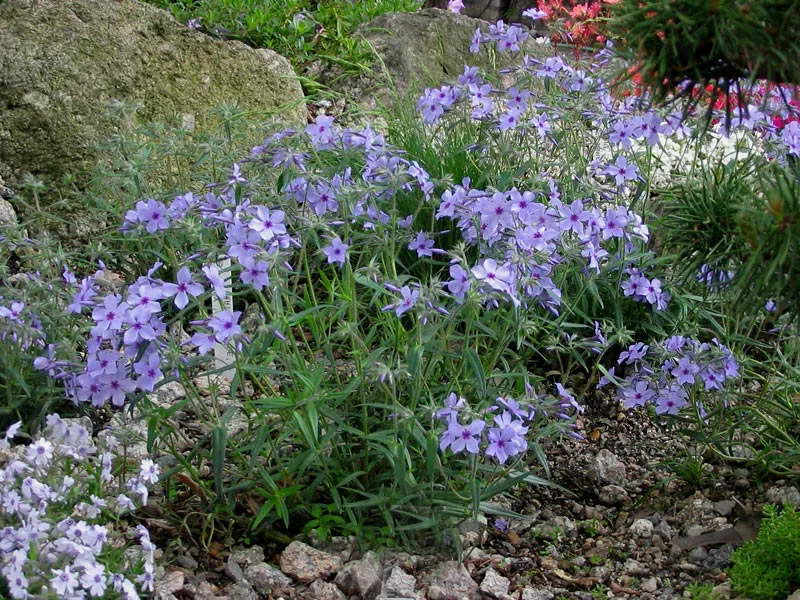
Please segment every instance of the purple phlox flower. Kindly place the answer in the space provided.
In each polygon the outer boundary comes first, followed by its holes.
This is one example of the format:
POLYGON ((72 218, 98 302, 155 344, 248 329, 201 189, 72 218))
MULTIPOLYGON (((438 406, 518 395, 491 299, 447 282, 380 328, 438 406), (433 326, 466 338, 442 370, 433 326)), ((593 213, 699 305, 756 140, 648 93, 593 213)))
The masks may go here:
POLYGON ((506 26, 499 20, 493 32, 490 24, 490 33, 495 35, 497 51, 502 52, 516 52, 520 51, 520 44, 526 40, 529 36, 526 30, 516 25, 506 26))
POLYGON ((136 379, 137 388, 151 392, 154 390, 155 384, 162 380, 164 376, 160 368, 161 359, 157 351, 152 351, 133 365, 134 372, 140 376, 136 379))
POLYGON ((726 378, 724 372, 712 367, 708 367, 700 371, 700 377, 704 384, 704 388, 706 391, 713 390, 717 390, 721 389, 725 379, 726 378))
POLYGON ((168 212, 166 207, 162 202, 152 199, 137 202, 136 207, 136 213, 137 221, 143 224, 147 232, 153 234, 160 230, 164 230, 170 228, 170 223, 167 214, 168 212))
POLYGON ((212 351, 217 341, 215 335, 212 333, 202 332, 198 332, 193 334, 188 343, 192 344, 198 348, 198 351, 201 355, 206 354, 212 351))
MULTIPOLYGON (((146 483, 155 484, 159 481, 160 467, 151 459, 147 458, 142 461, 140 465, 139 478, 146 483)), ((149 535, 147 540, 149 543, 149 535)))
POLYGON ((512 290, 513 275, 512 266, 508 263, 500 265, 493 259, 489 258, 472 268, 471 272, 476 279, 485 283, 495 290, 502 291, 510 294, 512 290))
POLYGON ((455 13, 459 13, 464 8, 464 4, 463 0, 448 0, 447 9, 448 10, 455 13))
POLYGON ((764 306, 764 310, 768 312, 776 312, 777 308, 777 305, 774 300, 771 299, 766 302, 764 306))
POLYGON ((480 76, 480 69, 476 66, 465 65, 463 73, 458 78, 458 83, 463 86, 482 84, 483 82, 480 76))
POLYGON ((600 378, 596 387, 599 389, 611 383, 615 383, 616 374, 615 373, 615 365, 607 369, 607 373, 600 378))
POLYGON ((584 407, 580 405, 572 394, 560 383, 556 383, 556 387, 558 396, 561 400, 560 404, 562 408, 571 408, 580 413, 584 413, 584 407))
POLYGON ((604 171, 604 174, 614 177, 615 181, 618 186, 622 186, 626 184, 626 182, 639 178, 639 172, 638 167, 634 164, 630 164, 624 156, 619 156, 613 164, 607 165, 604 171))
POLYGON ((176 220, 182 219, 188 214, 190 210, 198 205, 200 201, 192 192, 185 193, 187 194, 177 196, 173 199, 168 208, 168 215, 171 219, 176 220))
POLYGON ((153 325, 153 321, 158 321, 158 318, 144 308, 138 307, 127 312, 127 328, 123 336, 124 343, 128 346, 132 346, 141 341, 152 341, 157 337, 157 333, 153 325))
POLYGON ((679 386, 671 386, 659 392, 655 401, 657 414, 667 414, 676 415, 683 407, 687 405, 686 394, 685 390, 679 386))
POLYGON ((446 397, 444 404, 444 408, 438 409, 435 413, 435 417, 444 421, 447 422, 457 419, 458 413, 467 406, 466 399, 457 395, 456 393, 452 392, 446 397))
POLYGON ((240 262, 244 259, 253 256, 262 250, 262 241, 260 235, 256 232, 247 228, 237 221, 232 226, 228 228, 226 242, 228 246, 227 255, 235 259, 240 262))
POLYGON ((511 205, 505 193, 497 192, 490 196, 479 201, 476 206, 481 218, 481 223, 486 225, 489 231, 504 227, 507 228, 513 227, 514 223, 514 216, 511 205))
POLYGON ((611 131, 609 134, 609 142, 615 145, 619 145, 628 150, 632 145, 632 141, 635 136, 635 129, 634 125, 630 120, 618 119, 613 122, 611 131))
POLYGON ((11 303, 10 307, 0 306, 0 318, 5 318, 9 320, 17 322, 21 322, 20 318, 24 309, 24 303, 17 301, 11 303))
POLYGON ((471 286, 471 282, 469 278, 469 274, 460 264, 452 264, 449 269, 449 274, 452 279, 446 283, 447 289, 458 299, 462 301, 471 286))
POLYGON ((590 212, 584 210, 584 203, 580 200, 576 200, 568 205, 561 203, 557 206, 558 213, 561 218, 560 226, 563 231, 572 231, 578 235, 583 234, 585 222, 592 216, 590 212))
POLYGON ((199 296, 205 291, 202 285, 194 281, 191 271, 186 267, 182 267, 177 273, 177 283, 165 283, 162 287, 163 292, 166 297, 174 297, 174 303, 177 308, 182 309, 188 305, 190 296, 195 297, 199 296))
POLYGON ((327 259, 327 263, 330 264, 336 263, 343 267, 347 261, 348 257, 348 250, 350 246, 342 241, 338 236, 334 236, 330 241, 329 245, 323 248, 323 252, 327 259))
POLYGON ((219 343, 224 343, 232 338, 232 337, 241 333, 241 328, 238 323, 241 316, 241 311, 221 311, 211 316, 208 322, 209 328, 214 332, 215 338, 219 343))
POLYGON ((239 276, 243 284, 252 286, 255 290, 262 290, 265 286, 269 285, 269 265, 265 262, 252 257, 247 257, 240 262, 242 269, 239 276))
POLYGON ((520 123, 520 113, 515 110, 508 110, 500 115, 498 118, 498 122, 497 129, 500 131, 505 131, 516 128, 520 123))
POLYGON ((631 231, 642 239, 646 243, 649 239, 649 228, 643 221, 642 217, 638 214, 628 210, 628 219, 631 224, 631 231))
POLYGON ((524 409, 514 398, 508 397, 497 397, 495 409, 504 409, 517 419, 524 420, 528 419, 530 415, 530 409, 524 409))
POLYGON ((637 361, 643 359, 650 347, 642 342, 638 342, 633 344, 626 350, 620 353, 618 360, 618 364, 632 364, 637 361))
POLYGON ((404 286, 398 290, 401 296, 401 300, 397 302, 384 307, 382 310, 394 310, 397 317, 399 317, 406 312, 413 308, 419 298, 419 291, 416 289, 412 289, 408 286, 404 286))
POLYGON ((458 89, 452 86, 446 85, 439 88, 427 88, 417 102, 417 106, 422 115, 424 124, 434 124, 450 108, 454 105, 458 98, 459 94, 458 89))
POLYGON ((636 406, 642 406, 654 397, 656 392, 650 389, 648 381, 640 380, 632 383, 622 389, 622 397, 625 408, 632 408, 636 406))
POLYGON ((479 52, 481 43, 484 41, 482 31, 478 28, 476 28, 472 39, 469 47, 469 51, 474 54, 479 52))
POLYGON ((628 280, 624 281, 621 285, 621 287, 625 296, 629 296, 640 297, 644 296, 646 290, 649 283, 650 283, 648 279, 638 274, 632 274, 628 280))
POLYGON ((511 87, 506 92, 507 99, 506 102, 506 106, 509 111, 519 114, 523 113, 528 108, 528 101, 532 94, 531 90, 521 90, 515 87, 511 87))
POLYGON ((672 376, 676 378, 679 384, 694 384, 697 373, 700 371, 700 367, 693 362, 690 357, 684 357, 679 360, 677 365, 671 371, 672 376))
POLYGON ((307 126, 305 130, 307 135, 310 137, 313 147, 317 150, 329 149, 333 146, 337 132, 334 125, 334 118, 326 115, 318 115, 314 123, 307 126))
POLYGON ((561 232, 555 229, 533 226, 529 225, 517 230, 514 238, 517 244, 521 249, 531 251, 537 251, 552 255, 556 248, 555 242, 561 238, 561 232))
POLYGON ((534 127, 540 136, 546 136, 551 132, 552 128, 550 122, 549 117, 546 113, 542 112, 537 114, 532 117, 530 121, 530 125, 534 127))
POLYGON ((479 453, 479 446, 481 439, 481 434, 485 426, 485 422, 477 418, 468 425, 463 426, 456 420, 450 420, 446 430, 443 434, 440 443, 440 450, 443 451, 449 447, 453 453, 459 453, 465 450, 473 455, 479 453))
POLYGON ((339 209, 339 204, 336 198, 336 188, 330 183, 323 181, 316 185, 308 187, 306 199, 307 202, 318 216, 322 216, 328 212, 335 212, 339 209))
POLYGON ((94 308, 92 312, 92 317, 96 324, 93 330, 102 333, 109 331, 118 331, 123 327, 128 309, 127 305, 122 302, 120 296, 111 294, 105 297, 102 304, 94 308))
POLYGON ((527 9, 522 12, 522 16, 535 20, 545 19, 547 17, 547 13, 543 10, 534 7, 527 9))
POLYGON ((601 270, 601 261, 608 256, 608 252, 601 246, 599 241, 588 240, 586 241, 582 241, 582 246, 581 255, 588 259, 588 267, 595 270, 599 274, 601 270))
POLYGON ((486 455, 495 458, 499 464, 505 464, 510 457, 520 453, 519 446, 526 442, 520 440, 520 435, 514 428, 508 426, 504 427, 496 427, 488 429, 488 444, 485 451, 486 455))
POLYGON ((211 285, 217 297, 222 301, 227 295, 227 286, 225 281, 220 274, 219 269, 216 265, 203 265, 202 271, 211 285))
POLYGON ((408 249, 416 252, 419 257, 432 257, 433 252, 438 250, 434 248, 434 240, 426 235, 425 232, 418 232, 416 237, 408 245, 408 249))
POLYGON ((643 137, 649 146, 655 146, 659 144, 660 140, 660 135, 665 132, 665 128, 659 115, 652 111, 648 111, 647 113, 641 116, 635 117, 632 121, 636 137, 643 137))
POLYGON ((678 335, 669 337, 665 340, 664 345, 665 349, 671 352, 678 353, 689 341, 686 337, 678 335))
MULTIPOLYGON (((198 18, 192 18, 187 21, 186 26, 190 29, 195 30, 199 30, 201 27, 201 18, 197 17, 198 18)), ((103 594, 94 594, 90 592, 92 596, 93 595, 101 595, 103 594)))
POLYGON ((558 56, 555 56, 546 58, 540 69, 535 72, 537 76, 545 78, 555 78, 562 69, 566 66, 563 60, 558 56))
POLYGON ((53 569, 51 572, 53 576, 50 580, 50 586, 53 591, 61 597, 65 598, 72 597, 75 593, 80 584, 76 573, 72 571, 68 564, 62 569, 53 569))
POLYGON ((571 78, 568 83, 568 91, 582 92, 587 90, 589 86, 593 83, 593 79, 586 74, 583 70, 575 70, 571 78))
POLYGON ((249 227, 260 235, 261 239, 268 242, 278 235, 282 235, 286 233, 286 228, 284 223, 285 213, 280 210, 270 211, 267 207, 260 206, 256 208, 255 216, 250 220, 249 227))
POLYGON ((125 373, 125 371, 120 369, 115 373, 110 375, 106 375, 102 377, 104 387, 113 405, 119 407, 123 405, 128 394, 134 392, 137 387, 135 381, 128 377, 125 373))
POLYGON ((148 283, 142 283, 141 285, 131 286, 128 291, 128 296, 126 302, 132 309, 141 309, 150 314, 155 314, 161 311, 161 307, 159 300, 165 297, 162 285, 158 286, 148 283))
POLYGON ((73 296, 72 300, 67 309, 71 313, 78 314, 82 312, 85 307, 93 306, 92 298, 97 294, 93 287, 95 281, 93 277, 86 277, 81 281, 80 288, 73 296))

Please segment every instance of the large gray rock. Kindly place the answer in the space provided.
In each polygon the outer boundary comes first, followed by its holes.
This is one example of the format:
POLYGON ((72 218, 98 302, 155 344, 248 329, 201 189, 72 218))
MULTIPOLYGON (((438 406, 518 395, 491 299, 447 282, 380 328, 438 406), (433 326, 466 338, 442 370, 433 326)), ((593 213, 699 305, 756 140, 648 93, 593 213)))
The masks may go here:
POLYGON ((301 87, 288 61, 271 50, 249 48, 240 42, 221 42, 181 25, 168 12, 133 0, 7 0, 0 3, 0 173, 11 185, 27 171, 49 183, 57 183, 66 172, 85 177, 96 158, 95 145, 113 136, 117 122, 105 109, 114 101, 140 104, 136 117, 139 122, 166 121, 178 113, 202 126, 209 109, 234 103, 255 114, 264 114, 290 104, 284 118, 298 125, 306 121, 301 87))

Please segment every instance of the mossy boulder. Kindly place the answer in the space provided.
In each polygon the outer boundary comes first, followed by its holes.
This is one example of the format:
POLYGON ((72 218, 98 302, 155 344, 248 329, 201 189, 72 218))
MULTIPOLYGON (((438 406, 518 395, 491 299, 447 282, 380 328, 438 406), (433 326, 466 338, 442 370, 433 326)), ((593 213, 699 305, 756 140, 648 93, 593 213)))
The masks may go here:
POLYGON ((239 42, 216 40, 183 26, 164 10, 132 0, 0 0, 0 175, 13 185, 27 173, 55 185, 68 173, 78 182, 86 179, 97 158, 97 145, 112 137, 119 122, 106 110, 113 101, 141 105, 134 118, 139 122, 164 121, 183 114, 200 129, 212 108, 234 104, 256 116, 280 113, 289 124, 304 124, 306 115, 301 87, 288 61, 271 50, 251 48, 239 42))

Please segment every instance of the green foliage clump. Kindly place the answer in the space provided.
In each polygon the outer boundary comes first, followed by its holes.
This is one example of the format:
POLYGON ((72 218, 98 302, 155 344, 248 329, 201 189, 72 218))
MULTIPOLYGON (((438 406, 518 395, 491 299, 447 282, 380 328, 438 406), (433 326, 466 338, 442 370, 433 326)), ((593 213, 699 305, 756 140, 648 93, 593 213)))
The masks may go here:
POLYGON ((180 20, 186 22, 194 18, 203 31, 229 39, 236 39, 255 47, 269 48, 287 57, 300 73, 313 61, 319 60, 328 65, 338 65, 346 72, 359 73, 372 63, 372 53, 367 44, 352 36, 358 26, 388 12, 409 12, 420 8, 421 0, 339 0, 320 2, 313 0, 147 0, 153 4, 168 9, 180 20))
POLYGON ((735 551, 732 557, 733 565, 729 572, 731 579, 733 590, 754 600, 776 600, 784 598, 792 591, 800 586, 800 515, 793 506, 786 506, 780 513, 775 506, 767 506, 764 510, 766 518, 762 523, 757 539, 747 543, 735 551))
POLYGON ((613 9, 609 30, 625 42, 632 60, 638 63, 644 85, 651 91, 657 101, 662 101, 680 89, 682 94, 695 96, 709 85, 715 88, 715 96, 728 92, 737 80, 765 79, 776 82, 800 83, 800 38, 797 25, 800 20, 800 4, 792 0, 761 0, 757 2, 741 0, 622 0, 613 9), (682 88, 688 79, 693 84, 682 88))
POLYGON ((797 316, 793 308, 800 304, 800 266, 794 258, 800 254, 800 185, 797 178, 798 170, 795 165, 767 167, 748 161, 713 167, 701 172, 699 177, 687 180, 661 194, 659 201, 663 216, 660 229, 665 250, 676 254, 686 276, 693 277, 704 263, 718 270, 731 270, 733 276, 728 294, 736 313, 755 312, 770 300, 775 304, 772 321, 786 312, 787 317, 797 316))

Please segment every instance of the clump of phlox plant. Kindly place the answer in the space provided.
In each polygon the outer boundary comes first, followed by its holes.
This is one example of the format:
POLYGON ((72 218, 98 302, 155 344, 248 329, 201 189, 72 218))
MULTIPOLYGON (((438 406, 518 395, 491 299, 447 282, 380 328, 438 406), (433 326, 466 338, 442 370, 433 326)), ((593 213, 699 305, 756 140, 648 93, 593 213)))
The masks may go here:
POLYGON ((143 460, 134 474, 117 473, 117 458, 111 450, 100 451, 93 442, 89 431, 77 421, 61 419, 57 414, 50 414, 43 434, 26 445, 12 445, 11 441, 20 434, 20 422, 9 428, 0 442, 0 569, 11 597, 15 599, 65 599, 120 597, 130 600, 139 598, 139 591, 152 592, 154 588, 155 550, 147 529, 141 524, 129 530, 120 517, 148 502, 149 488, 159 480, 159 467, 150 459, 143 460))

